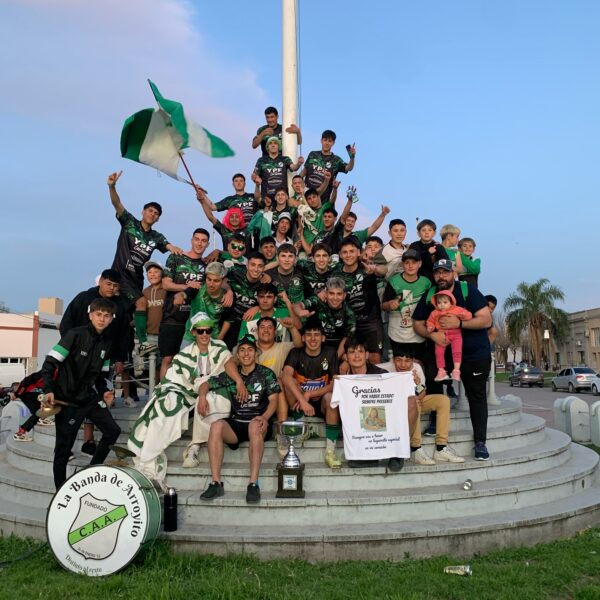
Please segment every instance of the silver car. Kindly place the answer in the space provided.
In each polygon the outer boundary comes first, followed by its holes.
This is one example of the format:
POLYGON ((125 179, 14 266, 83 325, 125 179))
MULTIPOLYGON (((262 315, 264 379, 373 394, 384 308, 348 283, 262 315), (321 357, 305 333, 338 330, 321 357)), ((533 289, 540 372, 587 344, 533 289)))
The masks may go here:
POLYGON ((592 368, 586 367, 568 367, 560 371, 552 380, 552 390, 556 391, 560 389, 567 389, 570 393, 579 392, 582 390, 590 390, 592 385, 592 380, 595 379, 596 372, 592 368))
POLYGON ((594 395, 600 395, 600 375, 596 373, 591 381, 591 390, 594 395))

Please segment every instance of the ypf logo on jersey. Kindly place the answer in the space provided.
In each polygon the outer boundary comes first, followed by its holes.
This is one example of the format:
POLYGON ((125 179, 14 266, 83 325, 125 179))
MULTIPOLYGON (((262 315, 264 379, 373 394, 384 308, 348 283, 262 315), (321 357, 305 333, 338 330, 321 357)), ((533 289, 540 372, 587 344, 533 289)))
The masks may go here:
POLYGON ((63 567, 74 572, 95 576, 109 575, 125 567, 146 543, 154 539, 160 526, 161 511, 159 498, 151 482, 143 475, 134 469, 126 468, 116 468, 100 465, 79 471, 63 484, 52 500, 47 514, 47 535, 50 546, 56 558, 63 567))

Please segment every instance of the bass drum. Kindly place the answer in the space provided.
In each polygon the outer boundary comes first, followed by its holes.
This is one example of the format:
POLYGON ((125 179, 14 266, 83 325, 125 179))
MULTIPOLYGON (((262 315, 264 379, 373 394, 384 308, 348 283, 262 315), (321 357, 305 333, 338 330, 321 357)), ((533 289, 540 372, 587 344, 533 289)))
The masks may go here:
POLYGON ((114 467, 102 465, 94 465, 76 473, 67 480, 55 494, 48 510, 46 524, 48 542, 58 562, 66 569, 73 572, 93 576, 110 575, 124 568, 143 550, 155 540, 161 526, 161 505, 158 493, 150 480, 140 472, 130 467, 114 467))

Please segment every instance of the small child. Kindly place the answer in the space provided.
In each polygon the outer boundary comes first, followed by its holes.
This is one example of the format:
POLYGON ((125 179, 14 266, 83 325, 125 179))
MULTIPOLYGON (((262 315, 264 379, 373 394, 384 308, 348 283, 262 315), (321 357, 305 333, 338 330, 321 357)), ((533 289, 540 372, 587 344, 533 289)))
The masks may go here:
MULTIPOLYGON (((432 304, 436 307, 427 321, 427 332, 440 331, 440 324, 441 318, 449 315, 456 316, 461 322, 460 328, 452 329, 445 329, 441 330, 444 334, 451 347, 453 362, 454 365, 451 374, 451 380, 460 381, 460 369, 462 358, 462 335, 461 330, 463 321, 472 319, 472 314, 465 309, 457 306, 455 299, 451 292, 445 290, 435 293, 431 300, 432 304)), ((438 371, 434 381, 439 382, 449 379, 448 375, 445 369, 445 346, 436 343, 435 348, 436 364, 438 371)))
POLYGON ((460 251, 460 256, 463 268, 461 273, 459 269, 459 280, 464 281, 478 288, 478 277, 480 273, 481 266, 481 262, 479 258, 474 258, 473 254, 476 247, 475 239, 468 237, 464 237, 458 243, 458 247, 460 251))
POLYGON ((102 297, 92 301, 89 307, 89 324, 69 330, 52 349, 45 359, 41 371, 45 404, 53 406, 56 398, 69 403, 55 416, 56 434, 53 469, 55 486, 59 489, 66 479, 66 467, 80 427, 85 418, 90 419, 103 435, 89 464, 101 464, 122 431, 113 418, 108 408, 114 402, 114 392, 108 390, 105 376, 108 372, 110 362, 109 358, 112 340, 103 334, 112 321, 117 308, 113 302, 102 297))
POLYGON ((458 244, 461 231, 458 227, 452 224, 445 224, 440 231, 440 236, 442 241, 442 245, 445 249, 449 259, 452 261, 456 273, 461 273, 463 268, 461 257, 457 244, 458 244))
POLYGON ((434 239, 437 228, 435 222, 429 219, 423 219, 417 225, 417 232, 420 240, 411 243, 410 248, 414 249, 420 254, 421 264, 418 274, 427 277, 433 284, 433 265, 439 260, 449 258, 445 248, 434 239))

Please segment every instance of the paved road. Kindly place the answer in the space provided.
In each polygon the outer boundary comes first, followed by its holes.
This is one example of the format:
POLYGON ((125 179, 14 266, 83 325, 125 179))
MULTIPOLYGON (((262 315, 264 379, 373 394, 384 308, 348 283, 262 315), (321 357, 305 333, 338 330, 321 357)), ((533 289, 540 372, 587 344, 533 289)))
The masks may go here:
MULTIPOLYGON (((511 387, 506 383, 496 383, 496 393, 499 397, 510 394, 520 397, 523 403, 523 412, 537 415, 545 419, 548 426, 552 427, 554 422, 553 409, 554 401, 558 398, 564 398, 570 395, 567 391, 552 392, 549 381, 544 388, 533 387, 531 388, 523 388, 511 387)), ((592 392, 580 392, 573 395, 585 401, 590 405, 599 400, 600 397, 592 395, 592 392)))

